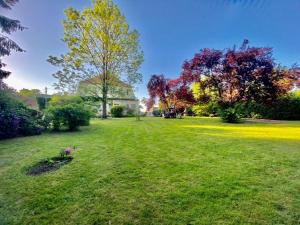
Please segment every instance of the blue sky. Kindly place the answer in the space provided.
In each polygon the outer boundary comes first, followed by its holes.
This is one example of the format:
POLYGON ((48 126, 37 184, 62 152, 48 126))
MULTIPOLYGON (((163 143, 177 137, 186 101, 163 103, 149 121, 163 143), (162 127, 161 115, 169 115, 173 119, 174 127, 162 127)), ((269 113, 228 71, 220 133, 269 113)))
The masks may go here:
MULTIPOLYGON (((171 78, 177 76, 180 72, 181 66, 184 60, 189 59, 198 51, 204 47, 223 49, 227 47, 231 47, 235 44, 239 45, 246 38, 250 41, 250 45, 273 47, 275 60, 283 65, 289 66, 294 63, 300 63, 300 31, 299 27, 300 17, 300 0, 295 0, 156 0, 113 0, 125 15, 130 27, 138 30, 140 34, 140 42, 146 59, 140 70, 144 78, 143 84, 138 85, 137 94, 139 98, 147 95, 146 84, 151 74, 164 74, 171 78)), ((4 60, 12 74, 5 82, 18 89, 23 88, 39 88, 43 90, 46 85, 50 89, 54 79, 51 75, 56 69, 46 62, 48 55, 58 55, 64 53, 67 49, 62 41, 63 35, 63 29, 61 22, 64 17, 63 10, 70 6, 80 9, 90 6, 91 0, 22 0, 10 11, 1 9, 1 13, 20 20, 27 30, 13 34, 12 38, 18 42, 26 51, 25 53, 14 53, 4 60)))

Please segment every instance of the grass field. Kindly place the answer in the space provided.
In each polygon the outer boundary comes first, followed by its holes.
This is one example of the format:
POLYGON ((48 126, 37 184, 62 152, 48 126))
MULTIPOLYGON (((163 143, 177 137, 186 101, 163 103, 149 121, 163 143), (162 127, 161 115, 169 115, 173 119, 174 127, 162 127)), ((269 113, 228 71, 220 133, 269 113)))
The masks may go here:
POLYGON ((91 126, 72 133, 50 133, 37 136, 0 141, 0 224, 132 224, 279 224, 300 224, 300 122, 280 122, 276 123, 248 122, 241 124, 225 124, 220 122, 218 118, 190 118, 171 120, 159 118, 145 118, 136 122, 134 117, 125 119, 93 120, 91 126), (26 167, 45 158, 57 155, 60 149, 70 145, 77 145, 78 149, 74 153, 74 160, 56 171, 37 176, 25 176, 26 167))

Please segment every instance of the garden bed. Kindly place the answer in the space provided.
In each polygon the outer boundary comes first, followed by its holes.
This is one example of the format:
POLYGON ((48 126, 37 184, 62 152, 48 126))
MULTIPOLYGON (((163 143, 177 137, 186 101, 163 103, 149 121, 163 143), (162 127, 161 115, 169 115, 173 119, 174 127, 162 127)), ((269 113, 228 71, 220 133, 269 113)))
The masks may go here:
POLYGON ((31 167, 27 170, 26 175, 33 176, 41 175, 42 174, 48 172, 57 170, 62 166, 66 164, 67 164, 73 160, 73 157, 69 156, 70 157, 51 157, 53 158, 43 160, 37 163, 31 167))

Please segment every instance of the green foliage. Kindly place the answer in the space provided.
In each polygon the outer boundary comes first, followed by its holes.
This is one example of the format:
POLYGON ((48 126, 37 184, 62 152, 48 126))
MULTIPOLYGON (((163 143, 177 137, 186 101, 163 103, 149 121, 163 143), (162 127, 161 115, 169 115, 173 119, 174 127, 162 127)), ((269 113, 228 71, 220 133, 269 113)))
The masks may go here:
POLYGON ((193 95, 195 99, 199 99, 201 94, 200 91, 200 83, 198 82, 193 82, 191 87, 193 95))
POLYGON ((83 104, 84 102, 80 96, 63 95, 56 95, 52 96, 50 101, 49 102, 49 107, 56 106, 61 106, 69 104, 83 104))
MULTIPOLYGON (((18 30, 22 30, 25 28, 21 25, 20 21, 13 19, 11 19, 5 16, 4 16, 1 11, 0 20, 0 31, 1 29, 0 38, 0 57, 4 56, 7 56, 11 54, 11 51, 22 52, 24 51, 17 43, 10 39, 7 35, 18 30)), ((19 1, 17 0, 0 0, 0 8, 9 9, 16 3, 19 1)), ((3 63, 0 58, 0 84, 2 79, 7 77, 11 74, 9 73, 11 72, 1 69, 7 65, 3 63)))
POLYGON ((208 116, 212 117, 213 116, 217 116, 219 109, 219 107, 217 103, 212 101, 205 104, 196 105, 192 106, 191 110, 193 115, 202 116, 208 116))
POLYGON ((192 107, 192 111, 194 115, 201 116, 208 116, 209 114, 207 111, 207 105, 195 105, 193 106, 192 107))
POLYGON ((290 96, 292 97, 290 98, 296 99, 300 99, 300 90, 295 90, 297 91, 292 92, 290 96))
POLYGON ((91 115, 90 111, 83 106, 82 104, 78 104, 70 103, 71 104, 63 105, 51 106, 47 109, 45 114, 48 121, 50 121, 53 130, 57 131, 61 129, 62 126, 66 126, 70 131, 77 130, 79 126, 85 126, 89 125, 89 122, 91 115))
POLYGON ((190 106, 186 108, 186 115, 189 116, 194 116, 195 115, 193 111, 192 106, 190 106))
POLYGON ((116 105, 111 108, 111 113, 112 117, 118 117, 116 118, 121 117, 123 116, 124 107, 122 106, 118 106, 116 105))
POLYGON ((37 98, 36 96, 36 100, 40 111, 42 111, 46 108, 47 104, 50 100, 50 98, 46 98, 41 96, 38 96, 37 98))
POLYGON ((28 108, 14 96, 10 93, 2 91, 0 91, 0 139, 9 138, 20 136, 23 136, 40 134, 42 130, 41 123, 41 115, 37 111, 28 108))
POLYGON ((247 105, 244 109, 244 113, 246 117, 251 117, 251 113, 259 114, 261 118, 269 119, 282 120, 300 120, 300 98, 298 98, 291 96, 285 96, 275 101, 271 104, 268 105, 264 104, 252 103, 247 105))
POLYGON ((54 83, 54 88, 60 92, 63 93, 75 94, 77 90, 79 83, 82 79, 81 80, 82 77, 88 70, 81 66, 76 66, 70 61, 66 59, 66 56, 62 55, 59 57, 49 56, 47 60, 50 64, 60 69, 52 75, 57 81, 58 82, 54 83))
POLYGON ((24 89, 21 89, 18 93, 19 96, 24 97, 35 97, 39 95, 40 93, 41 95, 41 91, 38 89, 28 89, 22 88, 24 89))
POLYGON ((162 110, 158 109, 155 109, 152 111, 152 115, 156 117, 161 117, 162 115, 162 110))
POLYGON ((252 101, 248 103, 243 103, 239 104, 239 109, 242 116, 246 118, 251 118, 258 119, 262 118, 266 119, 285 120, 300 120, 300 97, 298 97, 297 92, 293 92, 276 100, 269 104, 259 103, 252 101))
POLYGON ((241 118, 241 114, 240 107, 239 105, 234 105, 229 107, 223 108, 222 107, 219 109, 219 113, 223 121, 229 123, 236 123, 240 122, 241 118))
POLYGON ((215 101, 217 98, 215 91, 209 88, 207 82, 209 81, 208 78, 202 78, 200 82, 193 82, 191 86, 191 91, 192 89, 193 96, 200 104, 207 103, 210 101, 215 101))

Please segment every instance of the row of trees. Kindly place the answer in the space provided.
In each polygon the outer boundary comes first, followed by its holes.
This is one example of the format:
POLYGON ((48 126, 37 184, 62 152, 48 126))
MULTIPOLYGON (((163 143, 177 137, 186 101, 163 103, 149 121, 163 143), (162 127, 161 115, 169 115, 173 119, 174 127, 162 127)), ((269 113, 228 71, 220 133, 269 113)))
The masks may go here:
POLYGON ((290 68, 284 67, 276 63, 273 57, 271 48, 257 47, 250 47, 247 39, 242 44, 239 48, 234 47, 223 50, 207 49, 209 48, 202 49, 190 60, 185 61, 182 66, 182 71, 178 78, 171 80, 164 77, 164 75, 152 75, 147 86, 150 98, 146 102, 148 110, 155 104, 155 100, 158 98, 163 109, 166 110, 172 106, 177 111, 181 111, 189 106, 197 104, 205 104, 213 100, 217 102, 220 107, 225 109, 231 107, 237 103, 243 103, 247 104, 251 102, 270 104, 296 87, 300 87, 300 68, 294 65, 290 68))

